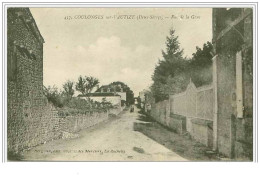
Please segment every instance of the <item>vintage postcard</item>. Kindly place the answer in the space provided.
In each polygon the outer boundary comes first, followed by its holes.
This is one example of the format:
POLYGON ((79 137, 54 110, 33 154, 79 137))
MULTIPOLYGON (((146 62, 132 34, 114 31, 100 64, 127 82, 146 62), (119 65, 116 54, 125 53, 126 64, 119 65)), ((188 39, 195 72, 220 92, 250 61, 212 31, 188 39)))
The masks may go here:
POLYGON ((7 66, 7 161, 14 161, 253 161, 253 84, 254 26, 253 22, 254 10, 251 6, 239 7, 163 7, 40 7, 8 6, 6 10, 7 24, 6 48, 7 66))

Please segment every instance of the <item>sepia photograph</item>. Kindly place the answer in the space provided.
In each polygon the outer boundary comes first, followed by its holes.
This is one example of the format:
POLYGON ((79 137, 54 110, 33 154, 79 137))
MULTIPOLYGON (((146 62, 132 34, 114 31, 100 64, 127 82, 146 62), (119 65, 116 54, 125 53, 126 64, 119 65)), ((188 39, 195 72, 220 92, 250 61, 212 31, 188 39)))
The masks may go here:
POLYGON ((36 161, 40 162, 59 161, 103 161, 148 162, 152 161, 183 162, 233 162, 254 160, 254 116, 253 86, 254 78, 253 71, 254 39, 254 8, 249 6, 200 7, 53 7, 7 6, 6 11, 6 34, 7 102, 7 161, 36 161))

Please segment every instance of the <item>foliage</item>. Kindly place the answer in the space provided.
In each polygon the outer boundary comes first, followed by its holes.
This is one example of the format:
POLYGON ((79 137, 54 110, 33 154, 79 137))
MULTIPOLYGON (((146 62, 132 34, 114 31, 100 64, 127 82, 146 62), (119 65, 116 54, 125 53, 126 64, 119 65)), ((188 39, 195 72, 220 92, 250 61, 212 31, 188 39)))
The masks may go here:
POLYGON ((170 30, 170 36, 167 36, 166 39, 166 52, 162 51, 163 58, 166 60, 169 60, 175 57, 182 57, 183 53, 183 49, 180 49, 180 44, 178 40, 178 36, 175 36, 175 30, 171 29, 170 30))
POLYGON ((145 101, 149 104, 153 104, 154 102, 153 93, 149 90, 147 90, 145 94, 145 101))
POLYGON ((78 81, 76 84, 76 90, 82 93, 83 94, 85 94, 85 89, 86 91, 85 87, 86 81, 82 76, 79 76, 78 81))
POLYGON ((172 28, 170 31, 170 35, 166 37, 166 51, 162 51, 163 59, 159 61, 155 68, 154 72, 152 76, 153 83, 151 87, 152 92, 156 102, 167 99, 170 92, 171 93, 175 93, 181 91, 182 91, 183 87, 187 81, 188 80, 185 74, 183 74, 183 73, 187 67, 188 63, 187 59, 183 58, 183 51, 184 50, 180 49, 180 45, 178 40, 178 36, 175 36, 175 32, 172 28), (168 85, 171 84, 170 86, 168 85))
POLYGON ((48 100, 50 102, 55 106, 61 108, 67 104, 71 99, 74 94, 73 83, 74 82, 68 81, 62 85, 64 90, 59 92, 57 87, 54 85, 55 86, 51 86, 45 87, 44 85, 44 93, 48 100))
POLYGON ((89 76, 91 77, 85 76, 84 78, 81 76, 79 76, 78 81, 76 84, 76 90, 82 93, 82 95, 86 95, 85 94, 91 93, 92 90, 99 84, 99 80, 96 78, 89 76))
POLYGON ((156 102, 163 100, 168 99, 169 94, 174 94, 179 93, 185 90, 190 79, 192 80, 197 87, 203 85, 212 83, 212 57, 211 52, 213 47, 210 41, 203 45, 203 49, 196 47, 196 52, 192 54, 192 58, 190 59, 183 58, 183 51, 180 47, 178 40, 178 36, 175 36, 175 31, 171 29, 170 31, 170 35, 166 37, 166 51, 162 51, 163 60, 161 58, 155 68, 154 73, 152 76, 153 83, 151 87, 151 91, 156 102))
MULTIPOLYGON (((74 87, 73 89, 74 84, 73 82, 68 80, 68 81, 63 84, 63 91, 59 92, 57 87, 55 85, 53 86, 44 87, 44 93, 48 100, 50 102, 56 107, 58 107, 59 112, 63 114, 74 114, 91 112, 96 111, 106 111, 112 108, 116 108, 116 106, 113 106, 111 102, 106 101, 104 97, 102 102, 93 101, 93 100, 87 97, 86 99, 82 99, 77 97, 73 97, 74 93, 74 87)), ((91 77, 84 77, 80 76, 76 85, 76 89, 84 93, 88 93, 91 92, 94 87, 99 83, 98 79, 91 77)))
POLYGON ((76 97, 72 97, 72 98, 68 100, 68 98, 63 96, 62 95, 62 94, 58 92, 57 88, 55 86, 51 87, 49 85, 47 89, 45 86, 45 94, 48 99, 48 101, 58 108, 59 113, 64 115, 64 114, 68 115, 72 114, 82 114, 90 112, 99 111, 106 111, 114 107, 113 106, 109 101, 104 100, 101 102, 94 101, 88 98, 84 99, 83 99, 76 97))
POLYGON ((103 98, 101 103, 98 103, 104 108, 112 108, 113 107, 112 103, 106 100, 106 98, 103 98))
POLYGON ((188 85, 188 81, 187 76, 183 73, 179 73, 181 74, 177 74, 179 75, 174 77, 168 76, 168 77, 166 81, 166 84, 164 85, 162 85, 162 92, 168 94, 172 94, 179 93, 185 90, 187 85, 188 85))
POLYGON ((64 106, 64 100, 63 100, 61 95, 56 86, 54 85, 55 86, 50 87, 52 86, 45 87, 45 86, 43 87, 44 95, 47 97, 48 101, 54 104, 54 106, 59 107, 60 107, 60 108, 64 106))
POLYGON ((110 87, 115 88, 115 91, 120 92, 122 87, 124 93, 125 91, 126 93, 126 101, 127 105, 135 104, 134 103, 134 94, 133 92, 128 85, 122 82, 118 81, 114 82, 113 82, 109 84, 110 87))
POLYGON ((72 98, 74 94, 74 90, 73 87, 74 83, 71 81, 69 80, 63 84, 63 89, 64 89, 62 93, 64 96, 70 99, 72 98))
POLYGON ((76 98, 72 98, 66 106, 66 107, 70 108, 70 111, 74 111, 71 109, 77 110, 79 112, 85 112, 101 110, 107 110, 114 107, 112 105, 110 102, 104 101, 100 102, 94 101, 88 98, 84 99, 79 98, 75 97, 76 98))
POLYGON ((196 52, 192 54, 192 58, 189 60, 183 57, 183 51, 180 47, 178 40, 178 36, 175 36, 175 31, 171 29, 170 31, 170 35, 166 37, 166 51, 162 51, 163 60, 161 58, 155 68, 154 73, 152 76, 153 83, 151 87, 151 91, 156 102, 163 100, 168 99, 169 94, 179 93, 185 90, 190 79, 192 80, 197 87, 203 85, 212 83, 212 57, 211 52, 213 47, 210 41, 203 45, 203 49, 196 47, 196 52))
POLYGON ((193 53, 193 56, 190 62, 189 69, 189 76, 197 87, 200 86, 211 83, 213 78, 212 77, 212 56, 210 52, 212 51, 213 47, 211 43, 209 42, 208 42, 203 45, 203 49, 196 47, 196 53, 193 53))
POLYGON ((135 104, 134 103, 134 94, 133 92, 128 85, 122 82, 119 81, 113 82, 106 86, 103 86, 96 91, 97 92, 101 92, 102 87, 104 89, 110 88, 110 92, 122 92, 120 91, 126 92, 126 101, 127 105, 135 104))

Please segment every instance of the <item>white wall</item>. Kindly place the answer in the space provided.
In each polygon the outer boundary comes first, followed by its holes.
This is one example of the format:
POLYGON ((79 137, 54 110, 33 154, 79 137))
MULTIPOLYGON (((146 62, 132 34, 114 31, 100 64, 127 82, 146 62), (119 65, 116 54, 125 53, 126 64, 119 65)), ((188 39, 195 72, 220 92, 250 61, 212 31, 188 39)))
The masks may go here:
POLYGON ((91 96, 93 97, 88 97, 94 101, 101 102, 102 102, 103 98, 105 98, 107 102, 111 102, 113 106, 114 105, 121 104, 121 97, 119 96, 91 96))
POLYGON ((125 100, 126 102, 126 92, 117 92, 115 93, 121 96, 121 100, 125 100))

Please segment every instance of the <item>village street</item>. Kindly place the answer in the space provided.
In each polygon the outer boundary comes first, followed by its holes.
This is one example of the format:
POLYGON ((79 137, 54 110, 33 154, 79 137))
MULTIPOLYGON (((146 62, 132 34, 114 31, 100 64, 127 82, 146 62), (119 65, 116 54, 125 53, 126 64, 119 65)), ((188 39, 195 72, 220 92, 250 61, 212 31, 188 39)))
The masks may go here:
POLYGON ((141 133, 134 130, 134 124, 139 123, 146 123, 146 122, 139 120, 138 108, 132 114, 128 110, 122 112, 118 117, 114 117, 107 121, 86 129, 79 132, 79 138, 55 140, 23 152, 23 160, 36 161, 34 160, 41 161, 186 161, 186 159, 171 151, 162 145, 147 137, 141 133))

